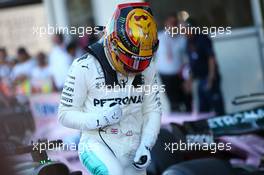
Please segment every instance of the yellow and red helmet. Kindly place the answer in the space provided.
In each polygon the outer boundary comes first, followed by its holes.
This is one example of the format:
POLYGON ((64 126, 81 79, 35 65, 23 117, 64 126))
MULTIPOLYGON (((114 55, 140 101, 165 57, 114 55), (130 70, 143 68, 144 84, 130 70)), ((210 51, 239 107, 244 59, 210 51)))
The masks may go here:
POLYGON ((152 12, 148 3, 142 3, 130 3, 122 4, 118 5, 116 9, 112 18, 106 27, 105 38, 105 44, 110 55, 112 64, 117 71, 124 74, 133 73, 139 73, 145 70, 149 65, 152 59, 152 58, 158 47, 157 25, 153 17, 152 12))

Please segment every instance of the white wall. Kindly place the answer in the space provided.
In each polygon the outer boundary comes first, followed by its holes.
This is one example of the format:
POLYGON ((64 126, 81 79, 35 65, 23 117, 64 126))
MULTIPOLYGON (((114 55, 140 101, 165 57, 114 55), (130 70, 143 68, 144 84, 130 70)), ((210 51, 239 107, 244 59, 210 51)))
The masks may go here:
POLYGON ((220 67, 220 71, 222 76, 222 90, 224 95, 227 112, 234 112, 243 109, 249 108, 257 104, 237 106, 232 105, 231 102, 235 96, 243 95, 256 92, 264 92, 263 73, 261 63, 261 57, 258 39, 256 31, 253 27, 250 29, 241 29, 236 31, 232 31, 232 35, 228 37, 216 39, 214 41, 215 50, 218 62, 220 67))
POLYGON ((47 22, 47 18, 44 6, 40 3, 38 4, 28 5, 9 8, 5 8, 0 10, 0 47, 2 46, 6 47, 9 54, 15 56, 18 47, 25 46, 30 54, 34 55, 41 51, 45 52, 49 52, 51 45, 48 35, 41 35, 39 31, 39 27, 45 26, 47 22))

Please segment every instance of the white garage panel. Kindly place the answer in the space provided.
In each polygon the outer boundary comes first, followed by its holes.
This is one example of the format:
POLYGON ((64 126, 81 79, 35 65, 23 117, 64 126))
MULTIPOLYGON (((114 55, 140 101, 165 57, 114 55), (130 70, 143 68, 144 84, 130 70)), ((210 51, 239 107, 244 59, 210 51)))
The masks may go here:
MULTIPOLYGON (((235 34, 239 31, 233 31, 231 38, 222 38, 214 40, 214 45, 216 54, 222 77, 222 89, 225 100, 225 103, 227 112, 234 112, 243 109, 249 108, 255 105, 260 105, 258 104, 245 105, 239 106, 235 106, 231 104, 231 101, 237 96, 257 92, 264 92, 263 83, 263 73, 262 69, 261 56, 259 46, 258 38, 256 33, 254 30, 252 31, 249 30, 248 32, 242 32, 242 34, 235 34)), ((241 33, 241 31, 238 32, 241 33)))

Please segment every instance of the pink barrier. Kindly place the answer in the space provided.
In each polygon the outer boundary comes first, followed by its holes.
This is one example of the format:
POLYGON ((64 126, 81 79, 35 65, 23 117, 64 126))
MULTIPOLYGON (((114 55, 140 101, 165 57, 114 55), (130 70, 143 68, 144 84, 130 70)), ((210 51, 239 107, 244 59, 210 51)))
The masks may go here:
MULTIPOLYGON (((30 97, 30 108, 35 121, 36 127, 36 131, 31 139, 36 142, 39 139, 46 139, 50 141, 59 139, 63 140, 64 144, 78 144, 78 140, 80 136, 80 131, 71 129, 65 127, 58 123, 58 118, 57 116, 60 99, 60 94, 56 93, 50 94, 43 94, 35 95, 30 97)), ((77 150, 60 150, 58 151, 54 151, 48 152, 49 156, 52 160, 58 160, 64 163, 73 171, 81 170, 84 175, 88 171, 84 169, 79 160, 77 150)))

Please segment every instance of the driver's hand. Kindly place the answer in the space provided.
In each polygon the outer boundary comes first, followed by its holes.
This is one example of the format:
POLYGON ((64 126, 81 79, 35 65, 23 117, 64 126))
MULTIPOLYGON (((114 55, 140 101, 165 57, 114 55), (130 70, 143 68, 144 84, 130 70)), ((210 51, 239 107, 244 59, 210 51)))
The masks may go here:
POLYGON ((143 170, 147 168, 150 165, 151 161, 150 149, 146 146, 144 145, 140 145, 136 152, 135 159, 134 157, 134 162, 133 164, 135 168, 139 170, 143 170))
POLYGON ((110 103, 106 103, 102 113, 103 117, 102 118, 103 121, 101 121, 104 126, 111 125, 115 124, 119 122, 122 116, 122 110, 120 106, 120 105, 115 102, 108 102, 110 103))

